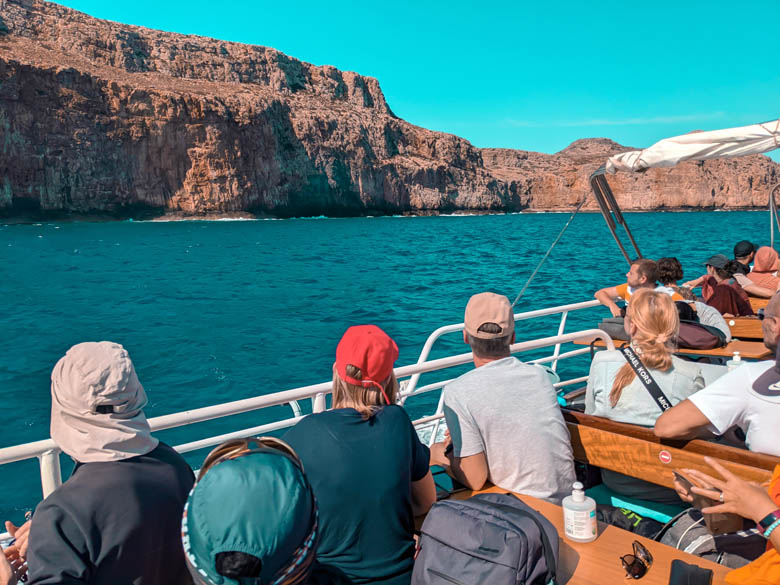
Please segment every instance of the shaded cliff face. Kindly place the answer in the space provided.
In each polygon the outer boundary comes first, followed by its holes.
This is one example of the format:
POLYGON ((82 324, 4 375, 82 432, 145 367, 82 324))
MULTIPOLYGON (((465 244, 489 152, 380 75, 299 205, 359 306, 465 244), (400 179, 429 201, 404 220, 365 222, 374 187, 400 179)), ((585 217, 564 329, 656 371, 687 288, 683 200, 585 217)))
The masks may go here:
MULTIPOLYGON (((588 191, 587 176, 610 154, 627 149, 607 140, 579 141, 556 155, 497 149, 477 149, 461 138, 416 127, 394 116, 374 78, 305 63, 268 48, 169 33, 98 20, 67 8, 37 0, 1 0, 0 15, 0 215, 177 213, 187 215, 246 212, 279 215, 394 213, 410 211, 509 210, 568 208, 588 191)), ((778 180, 778 166, 762 156, 742 160, 683 165, 673 170, 615 179, 615 191, 624 207, 741 207, 765 204, 767 186, 778 180)))

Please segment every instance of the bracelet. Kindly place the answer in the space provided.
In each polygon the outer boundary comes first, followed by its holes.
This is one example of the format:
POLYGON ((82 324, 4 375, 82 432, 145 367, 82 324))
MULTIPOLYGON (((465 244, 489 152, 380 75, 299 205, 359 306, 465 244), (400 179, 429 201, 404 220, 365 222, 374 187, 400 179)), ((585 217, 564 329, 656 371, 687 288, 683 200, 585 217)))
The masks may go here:
POLYGON ((780 508, 768 514, 757 523, 760 528, 763 531, 769 528, 772 523, 780 518, 780 508))
POLYGON ((768 539, 773 531, 779 526, 780 526, 780 519, 778 519, 773 522, 766 530, 763 534, 764 538, 768 539))

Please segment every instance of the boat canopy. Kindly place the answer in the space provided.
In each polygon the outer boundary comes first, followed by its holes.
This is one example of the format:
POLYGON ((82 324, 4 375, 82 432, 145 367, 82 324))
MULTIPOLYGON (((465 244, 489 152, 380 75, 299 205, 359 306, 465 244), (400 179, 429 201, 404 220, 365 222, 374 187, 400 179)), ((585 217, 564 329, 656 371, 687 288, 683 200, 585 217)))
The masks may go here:
POLYGON ((780 119, 773 121, 741 127, 703 132, 695 132, 662 140, 644 150, 627 152, 610 157, 605 166, 606 173, 614 174, 618 171, 636 172, 655 167, 672 167, 685 160, 704 160, 718 158, 728 158, 763 153, 780 148, 780 119))

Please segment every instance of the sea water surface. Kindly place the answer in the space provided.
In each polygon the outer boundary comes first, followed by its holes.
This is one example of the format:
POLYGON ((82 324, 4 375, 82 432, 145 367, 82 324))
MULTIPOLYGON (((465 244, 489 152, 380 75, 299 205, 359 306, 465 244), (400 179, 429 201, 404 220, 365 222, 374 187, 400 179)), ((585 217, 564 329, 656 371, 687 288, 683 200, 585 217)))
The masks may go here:
MULTIPOLYGON (((70 346, 83 341, 113 340, 127 347, 150 400, 145 412, 151 417, 284 390, 328 380, 337 342, 348 325, 377 323, 396 340, 400 348, 399 366, 415 362, 429 333, 441 325, 461 322, 465 304, 471 294, 489 289, 514 298, 569 216, 565 214, 514 214, 504 215, 285 220, 281 221, 81 222, 0 225, 0 392, 0 448, 48 437, 51 368, 70 346)), ((627 266, 599 214, 579 214, 518 305, 518 312, 590 299, 595 289, 623 282, 627 266)), ((742 238, 768 244, 767 214, 756 212, 626 213, 645 257, 678 256, 688 279, 699 276, 703 261, 716 252, 730 255, 734 243, 742 238)), ((0 466, 0 519, 19 520, 41 497, 37 461, 0 466)), ((160 433, 162 440, 176 444, 246 428, 291 415, 290 407, 280 407, 160 433)), ((557 317, 517 326, 519 340, 556 334, 557 317)), ((567 332, 595 325, 605 309, 571 316, 567 332)), ((457 334, 443 339, 433 357, 468 351, 457 334)), ((438 396, 428 395, 407 403, 413 417, 432 412, 438 396)), ((562 374, 587 374, 586 357, 561 365, 562 374)), ((205 452, 188 454, 189 463, 197 467, 205 452)), ((64 476, 71 469, 63 455, 64 476)))

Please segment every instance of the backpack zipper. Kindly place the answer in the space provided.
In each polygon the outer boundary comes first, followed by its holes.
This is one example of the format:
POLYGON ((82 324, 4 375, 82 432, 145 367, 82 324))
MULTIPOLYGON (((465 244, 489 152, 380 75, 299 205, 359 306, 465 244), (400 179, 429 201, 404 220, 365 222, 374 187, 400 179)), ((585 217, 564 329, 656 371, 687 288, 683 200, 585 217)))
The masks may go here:
POLYGON ((434 569, 428 568, 427 570, 429 573, 456 585, 468 585, 454 578, 444 574, 434 569))

